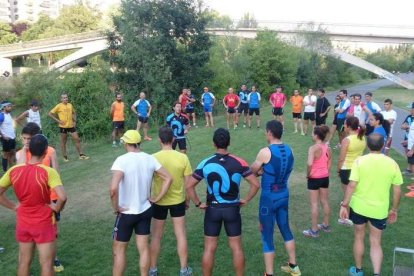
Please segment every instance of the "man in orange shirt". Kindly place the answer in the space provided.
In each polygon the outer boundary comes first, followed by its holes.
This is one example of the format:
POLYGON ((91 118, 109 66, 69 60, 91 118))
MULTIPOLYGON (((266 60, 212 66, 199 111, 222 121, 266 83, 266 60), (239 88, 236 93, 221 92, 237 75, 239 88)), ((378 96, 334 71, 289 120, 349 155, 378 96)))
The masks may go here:
POLYGON ((29 150, 32 156, 26 163, 14 166, 0 179, 0 204, 3 206, 16 212, 16 228, 15 237, 19 244, 19 261, 17 275, 30 275, 30 265, 32 260, 35 246, 38 250, 41 269, 41 275, 54 275, 53 266, 53 261, 56 250, 56 243, 57 229, 55 217, 52 212, 60 212, 63 208, 67 199, 60 177, 56 170, 40 163, 46 154, 48 146, 47 138, 39 133, 31 138, 29 146, 29 150), (19 203, 12 202, 6 197, 5 192, 11 185, 19 203), (51 204, 50 197, 50 190, 53 188, 57 195, 57 200, 56 204, 51 204))
POLYGON ((303 97, 300 95, 298 90, 296 89, 295 89, 293 94, 290 99, 290 101, 292 105, 292 112, 294 123, 294 129, 295 129, 294 133, 297 133, 298 131, 298 123, 299 123, 301 130, 301 135, 304 135, 302 119, 301 121, 302 116, 301 113, 302 113, 303 101, 303 97))
POLYGON ((112 147, 116 147, 117 146, 116 141, 118 139, 123 135, 124 127, 124 123, 125 119, 124 114, 124 103, 122 100, 122 96, 120 93, 116 93, 115 98, 116 96, 116 101, 113 102, 111 106, 110 115, 112 119, 113 125, 112 139, 113 143, 112 142, 112 147))

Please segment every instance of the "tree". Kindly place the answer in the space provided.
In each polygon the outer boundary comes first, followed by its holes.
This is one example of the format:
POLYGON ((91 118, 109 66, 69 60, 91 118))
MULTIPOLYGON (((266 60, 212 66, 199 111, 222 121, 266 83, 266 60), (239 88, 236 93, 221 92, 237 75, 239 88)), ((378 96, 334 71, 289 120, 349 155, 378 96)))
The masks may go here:
POLYGON ((238 23, 237 26, 237 28, 257 28, 258 26, 258 24, 253 14, 252 14, 248 12, 246 13, 245 13, 238 23))
POLYGON ((13 24, 12 25, 12 32, 16 34, 19 38, 21 36, 22 32, 24 32, 29 26, 27 22, 20 21, 22 22, 17 22, 13 24))
POLYGON ((44 14, 41 14, 38 20, 26 30, 23 32, 21 36, 23 41, 28 41, 32 40, 39 39, 42 34, 49 28, 53 26, 54 22, 51 18, 44 14))
POLYGON ((0 22, 0 45, 8 44, 16 42, 17 40, 18 39, 16 34, 12 32, 12 28, 8 23, 0 22))
POLYGON ((115 30, 121 37, 107 36, 110 41, 112 55, 110 60, 117 69, 114 76, 124 92, 135 95, 140 91, 146 91, 149 99, 154 103, 156 115, 163 116, 168 112, 173 101, 177 99, 181 87, 201 88, 205 80, 210 78, 210 74, 204 65, 209 60, 210 37, 204 32, 207 20, 202 11, 198 9, 194 2, 189 0, 138 0, 136 1, 123 1, 121 7, 121 14, 114 17, 115 30))
POLYGON ((204 15, 207 19, 208 22, 206 27, 209 28, 219 28, 230 29, 233 25, 233 21, 229 16, 225 15, 220 15, 218 11, 214 10, 205 10, 204 15))

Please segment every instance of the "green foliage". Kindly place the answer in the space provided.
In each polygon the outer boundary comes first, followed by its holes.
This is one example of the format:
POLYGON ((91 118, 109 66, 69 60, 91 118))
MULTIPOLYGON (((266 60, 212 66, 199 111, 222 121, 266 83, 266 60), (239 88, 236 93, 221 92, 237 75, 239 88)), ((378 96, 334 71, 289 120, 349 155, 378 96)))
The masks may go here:
POLYGON ((2 22, 0 20, 0 45, 8 44, 17 42, 18 37, 17 36, 14 32, 13 34, 12 28, 8 23, 2 22))
POLYGON ((376 52, 365 55, 367 60, 368 61, 382 68, 391 72, 395 71, 404 72, 410 71, 414 70, 414 47, 411 45, 407 45, 403 44, 395 47, 385 47, 376 51, 376 52))
POLYGON ((165 0, 161 1, 149 0, 141 0, 137 1, 123 1, 120 15, 114 17, 115 31, 121 35, 122 39, 109 35, 113 52, 110 61, 116 67, 115 80, 126 94, 135 95, 140 91, 146 91, 148 98, 153 104, 156 118, 163 118, 170 110, 171 103, 178 98, 180 87, 190 87, 197 91, 204 84, 205 80, 210 78, 210 73, 204 66, 209 58, 209 48, 211 43, 208 35, 204 32, 207 20, 192 0, 165 0))
POLYGON ((253 14, 248 12, 246 13, 245 13, 239 21, 237 25, 237 28, 256 28, 258 27, 258 23, 255 18, 253 14))
POLYGON ((214 10, 207 10, 203 13, 207 20, 207 24, 206 27, 209 28, 221 28, 230 29, 233 25, 233 21, 229 16, 225 15, 220 15, 218 11, 214 10))
POLYGON ((36 22, 30 26, 27 30, 23 32, 21 36, 23 41, 28 41, 32 40, 39 39, 42 34, 49 28, 53 26, 54 22, 51 18, 44 14, 41 14, 36 22))

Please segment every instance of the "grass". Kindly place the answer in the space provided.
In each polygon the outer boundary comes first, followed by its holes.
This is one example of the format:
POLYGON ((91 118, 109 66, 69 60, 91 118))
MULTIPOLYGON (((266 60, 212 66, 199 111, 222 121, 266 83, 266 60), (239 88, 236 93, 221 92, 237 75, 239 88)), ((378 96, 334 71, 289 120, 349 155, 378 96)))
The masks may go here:
MULTIPOLYGON (((76 160, 74 146, 69 147, 70 162, 61 164, 62 177, 69 199, 59 224, 60 231, 58 253, 66 269, 60 275, 111 275, 112 260, 111 249, 111 235, 114 219, 110 206, 108 187, 111 166, 116 157, 124 153, 123 148, 111 148, 110 142, 104 141, 84 144, 85 152, 92 157, 89 161, 76 160)), ((310 214, 306 184, 305 169, 308 146, 312 143, 310 137, 291 134, 293 129, 290 111, 286 111, 286 130, 283 140, 293 147, 295 158, 295 167, 290 179, 290 224, 296 240, 298 262, 304 275, 345 275, 349 266, 353 264, 352 250, 353 230, 336 224, 342 193, 339 180, 334 171, 334 165, 331 173, 330 200, 332 209, 331 222, 333 233, 323 234, 317 239, 304 238, 302 231, 310 226, 310 214)), ((414 241, 412 237, 413 218, 412 213, 413 200, 402 197, 398 223, 388 226, 383 236, 384 261, 383 266, 383 275, 392 275, 392 249, 397 246, 414 248, 414 241)), ((263 273, 263 263, 260 234, 258 228, 258 195, 242 210, 243 226, 243 245, 246 258, 246 275, 258 275, 263 273)), ((14 239, 14 213, 2 208, 0 212, 0 245, 7 249, 0 256, 0 275, 16 275, 18 247, 14 239)), ((259 149, 266 146, 263 129, 243 129, 231 130, 232 140, 229 150, 252 164, 259 149)), ((189 246, 189 265, 193 267, 195 275, 201 275, 201 257, 203 249, 203 212, 192 206, 187 213, 187 227, 189 246)), ((188 135, 191 147, 188 154, 193 168, 204 158, 214 152, 212 137, 213 129, 203 127, 200 121, 200 127, 191 131, 188 135)), ((171 223, 167 223, 158 267, 161 275, 177 275, 179 266, 175 240, 172 230, 171 223)), ((233 275, 230 253, 224 231, 222 231, 216 256, 214 275, 233 275)), ((276 257, 275 262, 275 274, 281 275, 278 267, 287 260, 280 233, 276 229, 275 234, 276 257)), ((125 275, 138 275, 138 255, 132 240, 128 250, 128 263, 125 275)), ((160 149, 155 138, 154 141, 142 143, 142 151, 153 153, 160 149)), ((392 157, 400 164, 401 168, 405 168, 405 158, 392 151, 392 157)), ((367 275, 372 273, 367 247, 364 263, 367 275)), ((36 258, 32 265, 32 275, 40 275, 39 266, 36 258)), ((270 108, 262 108, 263 122, 270 119, 270 108)), ((197 187, 199 195, 205 195, 205 185, 202 181, 197 187)), ((222 116, 217 116, 216 126, 226 126, 222 116)), ((248 185, 242 183, 242 195, 246 194, 248 185)), ((334 152, 335 165, 338 152, 334 152)), ((8 195, 12 196, 12 191, 8 191, 8 195)))
POLYGON ((373 94, 374 94, 374 99, 377 101, 382 102, 386 99, 388 98, 392 99, 393 103, 394 106, 402 109, 407 111, 411 111, 409 110, 412 109, 406 106, 411 106, 411 104, 414 100, 414 91, 412 90, 408 90, 402 87, 386 87, 375 91, 373 94))

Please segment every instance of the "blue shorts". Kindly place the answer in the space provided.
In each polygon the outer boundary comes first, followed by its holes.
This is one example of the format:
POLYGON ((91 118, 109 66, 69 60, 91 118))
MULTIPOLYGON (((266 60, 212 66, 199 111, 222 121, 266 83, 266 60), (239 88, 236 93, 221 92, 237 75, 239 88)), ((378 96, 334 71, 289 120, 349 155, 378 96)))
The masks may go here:
POLYGON ((260 227, 262 239, 262 247, 263 253, 275 252, 273 236, 274 238, 274 227, 276 222, 282 236, 285 242, 293 240, 293 235, 291 231, 289 226, 288 215, 288 209, 289 197, 284 197, 280 198, 267 194, 262 194, 260 199, 259 208, 259 213, 260 227))
POLYGON ((206 112, 212 112, 213 110, 212 106, 208 105, 210 106, 203 106, 203 111, 206 112))

